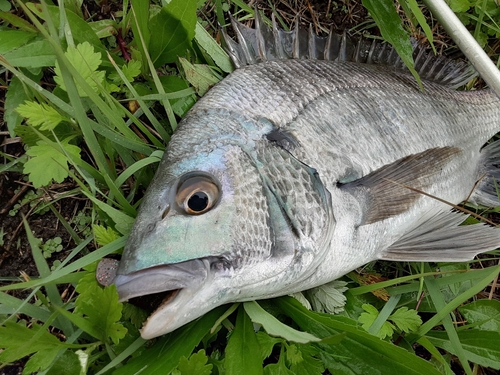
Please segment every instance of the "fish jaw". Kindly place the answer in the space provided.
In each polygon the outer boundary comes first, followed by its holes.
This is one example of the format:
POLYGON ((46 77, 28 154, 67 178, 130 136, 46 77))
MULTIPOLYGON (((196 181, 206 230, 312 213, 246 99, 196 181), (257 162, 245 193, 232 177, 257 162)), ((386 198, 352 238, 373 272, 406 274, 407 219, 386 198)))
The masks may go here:
POLYGON ((132 298, 163 292, 169 292, 162 302, 148 318, 141 330, 141 336, 145 339, 150 339, 170 332, 201 316, 216 307, 226 302, 224 287, 220 279, 225 279, 224 274, 229 272, 215 259, 204 258, 180 263, 154 267, 136 272, 128 275, 117 275, 113 282, 117 287, 120 301, 126 301, 132 298))

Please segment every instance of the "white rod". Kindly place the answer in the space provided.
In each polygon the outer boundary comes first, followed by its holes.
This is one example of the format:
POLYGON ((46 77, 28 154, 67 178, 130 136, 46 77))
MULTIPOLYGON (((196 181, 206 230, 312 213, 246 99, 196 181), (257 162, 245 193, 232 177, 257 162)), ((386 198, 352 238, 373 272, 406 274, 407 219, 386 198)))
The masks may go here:
POLYGON ((496 66, 465 27, 454 13, 445 2, 444 0, 422 0, 442 25, 447 32, 476 69, 492 90, 500 97, 500 72, 496 66))

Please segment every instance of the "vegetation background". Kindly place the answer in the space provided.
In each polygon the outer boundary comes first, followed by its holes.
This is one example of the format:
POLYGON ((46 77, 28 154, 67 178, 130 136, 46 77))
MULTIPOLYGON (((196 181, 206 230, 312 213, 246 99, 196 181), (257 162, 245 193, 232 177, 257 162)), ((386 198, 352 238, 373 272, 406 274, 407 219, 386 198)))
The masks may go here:
MULTIPOLYGON (((372 263, 331 284, 291 297, 223 306, 172 333, 148 342, 140 338, 138 329, 157 302, 147 297, 135 305, 119 303, 114 286, 101 287, 94 278, 98 261, 105 256, 118 258, 143 195, 154 173, 164 149, 181 118, 203 94, 233 69, 228 57, 220 45, 220 25, 228 24, 228 12, 251 27, 255 8, 269 19, 273 11, 281 28, 290 29, 297 19, 304 28, 311 24, 318 35, 347 30, 352 36, 390 40, 409 65, 411 58, 410 36, 453 58, 463 57, 428 11, 414 0, 331 1, 307 0, 258 1, 195 0, 51 1, 33 2, 0 0, 0 170, 0 373, 7 374, 135 374, 375 374, 496 374, 500 368, 500 304, 497 290, 498 256, 495 252, 465 264, 372 263)), ((494 0, 449 0, 449 4, 494 61, 498 61, 500 9, 494 0)), ((466 206, 492 220, 497 220, 498 208, 466 206)), ((485 83, 475 78, 465 89, 482 89, 485 83)))

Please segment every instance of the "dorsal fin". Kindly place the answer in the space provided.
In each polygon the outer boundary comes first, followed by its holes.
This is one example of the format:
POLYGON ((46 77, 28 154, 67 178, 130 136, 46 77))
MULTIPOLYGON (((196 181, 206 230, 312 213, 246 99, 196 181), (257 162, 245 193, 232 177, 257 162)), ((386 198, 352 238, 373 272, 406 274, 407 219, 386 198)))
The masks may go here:
MULTIPOLYGON (((386 42, 351 37, 345 32, 340 35, 331 31, 328 37, 322 37, 315 34, 311 25, 308 31, 299 27, 297 19, 293 31, 285 31, 278 27, 273 13, 272 20, 272 28, 267 26, 259 12, 255 9, 255 28, 247 27, 230 16, 232 27, 236 35, 238 43, 228 36, 223 28, 222 32, 226 43, 226 48, 236 68, 269 60, 290 59, 309 59, 341 61, 384 65, 402 70, 408 70, 394 48, 386 42)), ((471 65, 461 61, 452 60, 442 56, 435 56, 422 45, 415 42, 413 56, 415 63, 415 69, 422 79, 427 79, 454 88, 460 87, 478 74, 471 65)))

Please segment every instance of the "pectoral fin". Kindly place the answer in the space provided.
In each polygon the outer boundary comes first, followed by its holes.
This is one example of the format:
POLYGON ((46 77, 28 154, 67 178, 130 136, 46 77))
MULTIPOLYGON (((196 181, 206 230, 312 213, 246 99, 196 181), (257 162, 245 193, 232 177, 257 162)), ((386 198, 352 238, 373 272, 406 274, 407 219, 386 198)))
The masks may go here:
POLYGON ((435 182, 436 177, 447 163, 451 161, 461 150, 453 147, 432 148, 423 152, 409 156, 387 165, 355 181, 343 184, 339 184, 339 188, 356 196, 365 206, 365 214, 362 224, 371 224, 400 214, 408 210, 422 194, 409 189, 404 186, 424 191, 435 182))
POLYGON ((500 229, 481 224, 459 226, 468 216, 461 213, 450 211, 440 211, 423 215, 416 225, 385 251, 380 257, 380 259, 402 261, 466 261, 471 259, 479 253, 500 247, 500 229))

